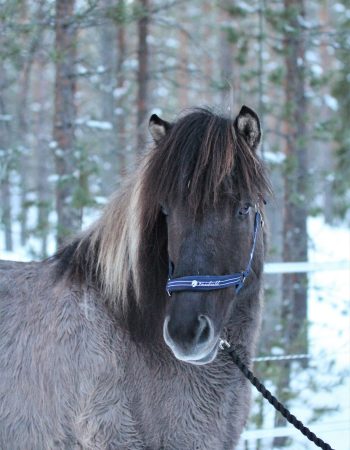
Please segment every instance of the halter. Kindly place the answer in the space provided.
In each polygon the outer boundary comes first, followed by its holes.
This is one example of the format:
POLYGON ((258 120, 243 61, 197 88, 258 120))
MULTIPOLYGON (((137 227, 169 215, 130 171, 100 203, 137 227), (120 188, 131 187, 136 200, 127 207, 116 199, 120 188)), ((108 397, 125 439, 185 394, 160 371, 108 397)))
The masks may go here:
POLYGON ((166 290, 169 296, 171 296, 172 292, 181 291, 192 291, 196 292, 223 289, 230 287, 234 287, 237 294, 243 286, 246 278, 250 274, 252 262, 254 255, 256 244, 259 227, 259 225, 263 226, 263 223, 260 212, 256 209, 254 224, 253 242, 248 263, 246 268, 244 271, 227 275, 218 276, 212 275, 192 275, 176 278, 172 278, 174 267, 173 261, 169 261, 169 274, 168 281, 166 285, 166 290))

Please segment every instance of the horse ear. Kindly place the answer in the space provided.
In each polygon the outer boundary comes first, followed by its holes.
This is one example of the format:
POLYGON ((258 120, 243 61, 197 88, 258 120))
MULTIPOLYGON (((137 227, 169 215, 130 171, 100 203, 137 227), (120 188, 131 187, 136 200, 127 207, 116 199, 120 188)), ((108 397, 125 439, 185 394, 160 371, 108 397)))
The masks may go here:
POLYGON ((165 136, 167 132, 170 128, 170 123, 161 119, 160 117, 155 114, 154 114, 150 117, 149 124, 149 130, 152 136, 155 141, 158 141, 165 136))
POLYGON ((252 150, 256 150, 260 142, 261 138, 261 130, 259 118, 255 112, 247 106, 243 105, 239 113, 234 122, 235 129, 246 141, 252 150))

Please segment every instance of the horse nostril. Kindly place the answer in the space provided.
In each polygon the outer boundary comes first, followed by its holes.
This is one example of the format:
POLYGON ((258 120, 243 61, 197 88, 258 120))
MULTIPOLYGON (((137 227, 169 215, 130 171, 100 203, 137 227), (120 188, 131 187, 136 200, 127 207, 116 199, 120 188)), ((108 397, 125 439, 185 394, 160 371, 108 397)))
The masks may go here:
POLYGON ((198 320, 198 326, 196 334, 196 338, 197 344, 202 344, 206 342, 210 339, 211 331, 212 327, 210 319, 206 316, 204 315, 200 315, 197 320, 198 320))
POLYGON ((214 338, 214 327, 210 318, 202 314, 193 319, 182 323, 175 320, 171 320, 169 316, 165 319, 163 331, 165 340, 171 348, 174 346, 182 348, 187 352, 189 349, 193 349, 198 346, 201 347, 205 346, 214 338))

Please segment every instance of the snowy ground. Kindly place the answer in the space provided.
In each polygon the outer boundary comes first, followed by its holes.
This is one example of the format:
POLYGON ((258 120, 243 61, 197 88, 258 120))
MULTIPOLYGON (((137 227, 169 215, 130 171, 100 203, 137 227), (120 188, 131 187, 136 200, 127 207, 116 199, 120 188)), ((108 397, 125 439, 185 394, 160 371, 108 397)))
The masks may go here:
MULTIPOLYGON (((313 271, 309 273, 309 320, 311 324, 309 332, 310 342, 310 367, 314 367, 311 377, 316 385, 320 386, 320 390, 314 394, 307 387, 310 382, 310 372, 299 373, 293 382, 293 387, 301 390, 300 396, 292 404, 292 412, 309 426, 321 438, 337 450, 350 450, 350 444, 350 281, 350 233, 348 229, 327 227, 320 218, 308 220, 308 230, 310 239, 309 259, 313 266, 313 271), (334 412, 325 414, 313 423, 309 423, 311 415, 311 407, 326 406, 338 409, 334 412), (329 264, 329 270, 314 270, 322 263, 340 262, 341 269, 338 264, 329 264)), ((260 439, 260 450, 271 449, 272 437, 279 434, 293 436, 292 450, 309 450, 317 448, 297 431, 291 427, 281 430, 273 429, 274 410, 270 405, 266 405, 267 416, 265 423, 270 424, 262 430, 252 430, 246 431, 239 450, 252 450, 256 448, 257 439, 260 439)), ((14 253, 6 253, 0 249, 0 259, 23 260, 31 260, 29 250, 18 248, 14 253)), ((0 232, 0 243, 4 241, 0 232)))
MULTIPOLYGON (((308 223, 308 233, 311 238, 309 249, 309 259, 311 263, 328 263, 341 261, 342 269, 337 268, 337 264, 330 264, 331 270, 325 270, 313 271, 309 273, 309 306, 308 315, 311 325, 309 331, 309 337, 312 373, 312 381, 319 386, 318 392, 312 392, 306 387, 310 381, 310 374, 298 372, 298 376, 293 382, 293 388, 301 391, 300 397, 294 400, 291 408, 293 413, 302 420, 322 439, 331 445, 335 450, 350 450, 350 233, 348 229, 327 227, 321 219, 310 219, 308 223), (334 412, 325 414, 319 419, 310 424, 311 407, 326 407, 338 409, 334 412)), ((273 429, 273 418, 274 414, 272 406, 268 405, 264 408, 267 412, 267 421, 271 425, 261 430, 250 430, 245 432, 244 436, 247 440, 241 443, 240 450, 252 450, 256 448, 257 439, 260 439, 260 450, 271 449, 272 437, 279 435, 287 435, 293 438, 291 449, 296 450, 314 449, 318 448, 298 431, 289 426, 287 431, 273 429)))

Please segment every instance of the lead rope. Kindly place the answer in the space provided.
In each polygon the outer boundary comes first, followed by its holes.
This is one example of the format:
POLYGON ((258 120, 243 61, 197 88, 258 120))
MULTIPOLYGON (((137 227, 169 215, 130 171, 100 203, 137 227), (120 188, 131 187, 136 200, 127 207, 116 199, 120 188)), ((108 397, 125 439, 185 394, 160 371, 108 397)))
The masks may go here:
POLYGON ((276 397, 272 395, 272 394, 248 368, 242 361, 230 344, 225 340, 221 340, 219 345, 221 349, 227 352, 231 357, 233 361, 245 376, 252 384, 263 396, 266 399, 273 405, 275 409, 281 413, 284 418, 296 428, 312 442, 317 446, 325 450, 335 450, 330 445, 318 437, 289 411, 283 404, 278 401, 276 397))

